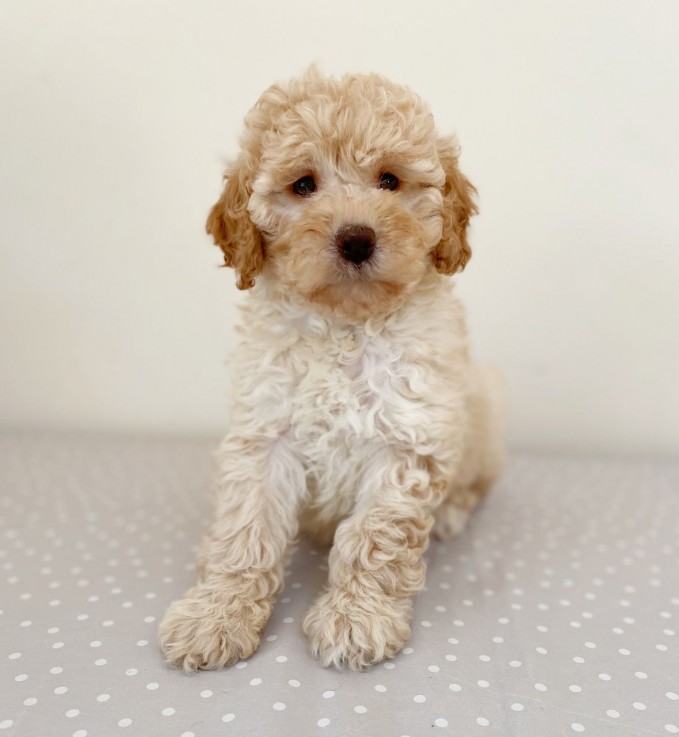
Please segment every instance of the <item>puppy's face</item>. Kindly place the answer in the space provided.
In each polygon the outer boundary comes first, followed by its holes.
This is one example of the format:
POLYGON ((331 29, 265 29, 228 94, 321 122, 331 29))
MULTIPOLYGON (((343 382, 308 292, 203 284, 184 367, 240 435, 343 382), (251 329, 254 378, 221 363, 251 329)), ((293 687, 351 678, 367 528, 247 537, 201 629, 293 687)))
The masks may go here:
POLYGON ((285 87, 275 86, 267 90, 247 117, 241 156, 227 175, 224 192, 208 218, 208 229, 225 253, 225 262, 239 271, 241 288, 250 287, 261 270, 322 311, 327 309, 349 320, 363 320, 399 305, 430 268, 449 274, 463 267, 470 255, 465 235, 468 220, 475 209, 471 199, 473 189, 457 169, 457 150, 452 139, 438 139, 430 113, 415 94, 376 76, 350 76, 339 80, 327 79, 313 72, 285 87))

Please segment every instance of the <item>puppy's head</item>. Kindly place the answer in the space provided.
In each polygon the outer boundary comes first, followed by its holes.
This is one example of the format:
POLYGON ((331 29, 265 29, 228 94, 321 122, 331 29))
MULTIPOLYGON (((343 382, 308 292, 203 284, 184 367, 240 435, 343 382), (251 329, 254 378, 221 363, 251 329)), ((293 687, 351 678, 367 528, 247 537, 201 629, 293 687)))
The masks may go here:
POLYGON ((210 212, 206 228, 223 251, 225 263, 237 270, 239 289, 250 288, 261 271, 319 309, 332 311, 345 318, 361 320, 394 309, 431 269, 447 275, 463 269, 471 254, 466 238, 467 222, 476 209, 472 199, 474 188, 458 170, 458 151, 454 139, 437 137, 431 113, 413 92, 375 75, 356 75, 331 80, 312 70, 299 80, 267 89, 246 118, 241 154, 226 173, 223 193, 210 212))

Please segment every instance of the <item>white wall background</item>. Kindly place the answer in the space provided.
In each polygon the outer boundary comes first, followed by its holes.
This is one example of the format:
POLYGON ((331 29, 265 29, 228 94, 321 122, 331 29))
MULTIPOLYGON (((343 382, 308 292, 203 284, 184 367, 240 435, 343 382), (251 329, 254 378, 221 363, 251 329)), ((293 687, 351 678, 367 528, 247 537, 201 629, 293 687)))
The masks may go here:
POLYGON ((218 194, 223 159, 234 154, 243 115, 265 87, 318 61, 327 72, 376 70, 413 87, 430 102, 442 131, 457 131, 463 147, 463 167, 480 191, 481 214, 473 226, 474 257, 458 284, 468 306, 475 352, 503 368, 511 390, 511 445, 592 452, 676 454, 679 450, 679 73, 679 5, 675 2, 527 1, 520 2, 372 0, 258 2, 127 0, 113 2, 17 0, 3 5, 0 40, 0 424, 6 427, 50 427, 214 435, 224 430, 227 378, 222 361, 235 344, 236 292, 232 273, 218 268, 219 254, 202 231, 206 212, 218 194))

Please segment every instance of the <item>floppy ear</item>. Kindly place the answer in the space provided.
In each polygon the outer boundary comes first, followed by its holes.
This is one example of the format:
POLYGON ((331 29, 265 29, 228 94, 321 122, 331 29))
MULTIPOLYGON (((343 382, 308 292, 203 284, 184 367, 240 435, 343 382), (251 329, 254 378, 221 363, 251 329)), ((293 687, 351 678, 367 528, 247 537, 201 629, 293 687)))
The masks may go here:
POLYGON ((206 225, 207 232, 213 236, 214 242, 223 250, 225 266, 234 267, 238 276, 237 289, 248 289, 254 285, 256 276, 261 272, 264 262, 264 245, 261 235, 252 221, 247 208, 251 190, 251 178, 247 173, 250 168, 242 158, 228 169, 224 177, 224 189, 219 199, 210 211, 206 225))
POLYGON ((439 139, 439 159, 445 174, 445 181, 443 189, 443 223, 441 240, 433 252, 434 267, 441 273, 448 275, 463 270, 471 255, 471 250, 466 235, 469 219, 479 211, 473 199, 476 189, 458 169, 459 148, 454 137, 439 139))

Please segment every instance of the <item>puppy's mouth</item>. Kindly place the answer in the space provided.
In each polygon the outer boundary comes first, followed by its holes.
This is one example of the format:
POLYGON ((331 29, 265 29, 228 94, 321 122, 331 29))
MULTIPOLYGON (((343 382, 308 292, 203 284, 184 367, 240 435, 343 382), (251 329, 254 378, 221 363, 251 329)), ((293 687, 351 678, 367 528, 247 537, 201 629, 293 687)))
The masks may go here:
POLYGON ((348 279, 342 283, 331 283, 318 288, 307 294, 307 298, 310 302, 330 309, 348 319, 361 321, 385 312, 404 295, 406 289, 405 285, 387 281, 363 278, 357 279, 348 279))

